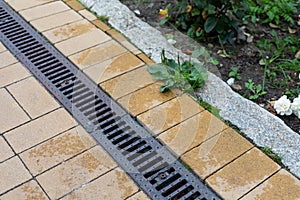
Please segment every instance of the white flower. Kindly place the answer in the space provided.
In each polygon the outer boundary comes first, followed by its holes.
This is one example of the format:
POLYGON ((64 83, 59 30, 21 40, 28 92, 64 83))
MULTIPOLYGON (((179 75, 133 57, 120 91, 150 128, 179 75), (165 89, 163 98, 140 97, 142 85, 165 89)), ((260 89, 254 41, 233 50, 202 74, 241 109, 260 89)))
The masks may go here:
POLYGON ((291 103, 289 99, 288 100, 286 95, 283 95, 281 98, 276 101, 275 100, 274 107, 275 111, 276 109, 277 114, 284 115, 290 115, 292 114, 291 103))
POLYGON ((292 112, 299 118, 300 118, 300 94, 298 97, 294 99, 292 104, 291 105, 292 112))

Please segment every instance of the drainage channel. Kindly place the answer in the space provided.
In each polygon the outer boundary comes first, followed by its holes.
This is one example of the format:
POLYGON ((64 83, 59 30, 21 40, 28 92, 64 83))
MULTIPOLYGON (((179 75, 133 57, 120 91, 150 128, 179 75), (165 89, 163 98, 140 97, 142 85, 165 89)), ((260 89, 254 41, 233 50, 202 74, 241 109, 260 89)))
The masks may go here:
POLYGON ((186 169, 170 152, 133 118, 92 81, 87 77, 83 73, 25 21, 2 0, 0 0, 0 37, 1 41, 17 58, 48 90, 94 138, 121 167, 151 199, 178 199, 191 200, 195 199, 208 200, 216 200, 221 199, 194 174, 186 169))

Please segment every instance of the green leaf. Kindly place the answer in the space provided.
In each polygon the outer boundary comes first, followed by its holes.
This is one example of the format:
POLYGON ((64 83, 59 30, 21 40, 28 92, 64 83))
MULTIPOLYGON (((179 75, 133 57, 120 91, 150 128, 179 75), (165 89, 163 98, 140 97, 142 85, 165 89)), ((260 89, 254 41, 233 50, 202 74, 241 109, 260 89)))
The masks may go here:
POLYGON ((169 21, 169 17, 166 17, 160 21, 159 24, 161 26, 162 26, 168 22, 169 21))
POLYGON ((215 27, 217 25, 218 19, 215 17, 208 17, 204 25, 204 30, 208 33, 212 31, 215 27))
POLYGON ((166 67, 167 66, 161 65, 155 65, 151 66, 147 66, 149 67, 147 69, 150 74, 157 80, 165 80, 169 78, 169 73, 166 67))

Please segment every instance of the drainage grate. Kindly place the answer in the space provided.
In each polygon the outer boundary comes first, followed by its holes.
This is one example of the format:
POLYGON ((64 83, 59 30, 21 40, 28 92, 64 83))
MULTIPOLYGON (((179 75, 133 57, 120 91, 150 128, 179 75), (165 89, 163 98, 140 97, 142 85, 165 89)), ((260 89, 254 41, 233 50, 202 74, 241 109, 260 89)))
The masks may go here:
POLYGON ((180 199, 191 200, 195 199, 208 200, 215 199, 221 199, 192 173, 187 170, 166 148, 154 138, 117 104, 110 98, 93 82, 88 78, 39 34, 25 21, 12 10, 7 4, 0 0, 0 37, 2 42, 37 78, 65 107, 78 121, 98 142, 128 174, 139 186, 139 187, 153 199, 180 199))

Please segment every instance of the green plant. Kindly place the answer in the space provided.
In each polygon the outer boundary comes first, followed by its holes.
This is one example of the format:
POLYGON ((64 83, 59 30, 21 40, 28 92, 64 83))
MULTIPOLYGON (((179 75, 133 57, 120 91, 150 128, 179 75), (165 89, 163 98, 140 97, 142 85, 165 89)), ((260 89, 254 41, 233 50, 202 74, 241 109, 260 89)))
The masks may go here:
POLYGON ((288 90, 283 93, 284 94, 288 96, 290 100, 291 99, 294 99, 298 97, 299 94, 300 96, 300 86, 296 87, 298 88, 290 89, 288 90))
POLYGON ((178 0, 178 2, 175 6, 168 5, 166 9, 168 12, 168 16, 162 20, 162 24, 170 20, 175 23, 177 27, 187 32, 188 35, 196 39, 201 41, 205 40, 209 36, 219 36, 222 43, 228 42, 232 44, 234 43, 234 37, 238 35, 239 28, 236 19, 242 19, 244 16, 244 12, 247 8, 247 3, 243 0, 178 0))
POLYGON ((272 85, 274 86, 276 85, 281 87, 287 84, 290 79, 288 74, 293 71, 300 71, 299 63, 299 59, 297 58, 291 60, 284 58, 290 54, 294 54, 300 47, 300 39, 293 36, 289 36, 282 40, 279 39, 276 32, 272 30, 271 34, 273 38, 269 40, 262 40, 257 43, 257 45, 261 50, 261 58, 259 62, 260 65, 264 66, 264 73, 262 86, 264 91, 266 82, 266 78, 272 80, 273 78, 272 85), (284 78, 283 84, 280 79, 274 79, 280 72, 284 78))
POLYGON ((232 77, 238 79, 236 80, 241 80, 241 76, 239 72, 238 74, 238 68, 237 67, 233 67, 231 71, 229 73, 229 77, 232 77))
POLYGON ((250 79, 245 84, 246 89, 252 93, 253 94, 249 96, 249 99, 254 100, 258 99, 259 97, 264 95, 268 93, 267 92, 263 90, 263 88, 261 84, 260 84, 256 86, 254 82, 250 79))
POLYGON ((294 21, 292 16, 297 13, 297 5, 299 4, 299 0, 298 2, 294 0, 272 0, 274 1, 266 0, 248 0, 249 8, 249 12, 247 17, 251 17, 252 23, 256 23, 258 18, 263 18, 262 23, 266 23, 273 22, 278 25, 279 25, 280 21, 284 20, 292 25, 294 24, 294 21))
POLYGON ((281 157, 274 153, 271 148, 267 147, 263 147, 262 146, 261 151, 267 155, 274 161, 278 164, 282 166, 283 166, 282 160, 281 157))
POLYGON ((163 83, 160 89, 161 92, 166 92, 173 88, 178 88, 184 92, 191 92, 198 88, 203 87, 207 78, 207 71, 204 66, 204 62, 200 63, 195 63, 190 60, 181 63, 178 55, 177 63, 174 59, 169 59, 165 57, 165 52, 163 49, 161 56, 162 63, 158 64, 159 65, 148 66, 148 71, 155 79, 163 81, 163 83))

